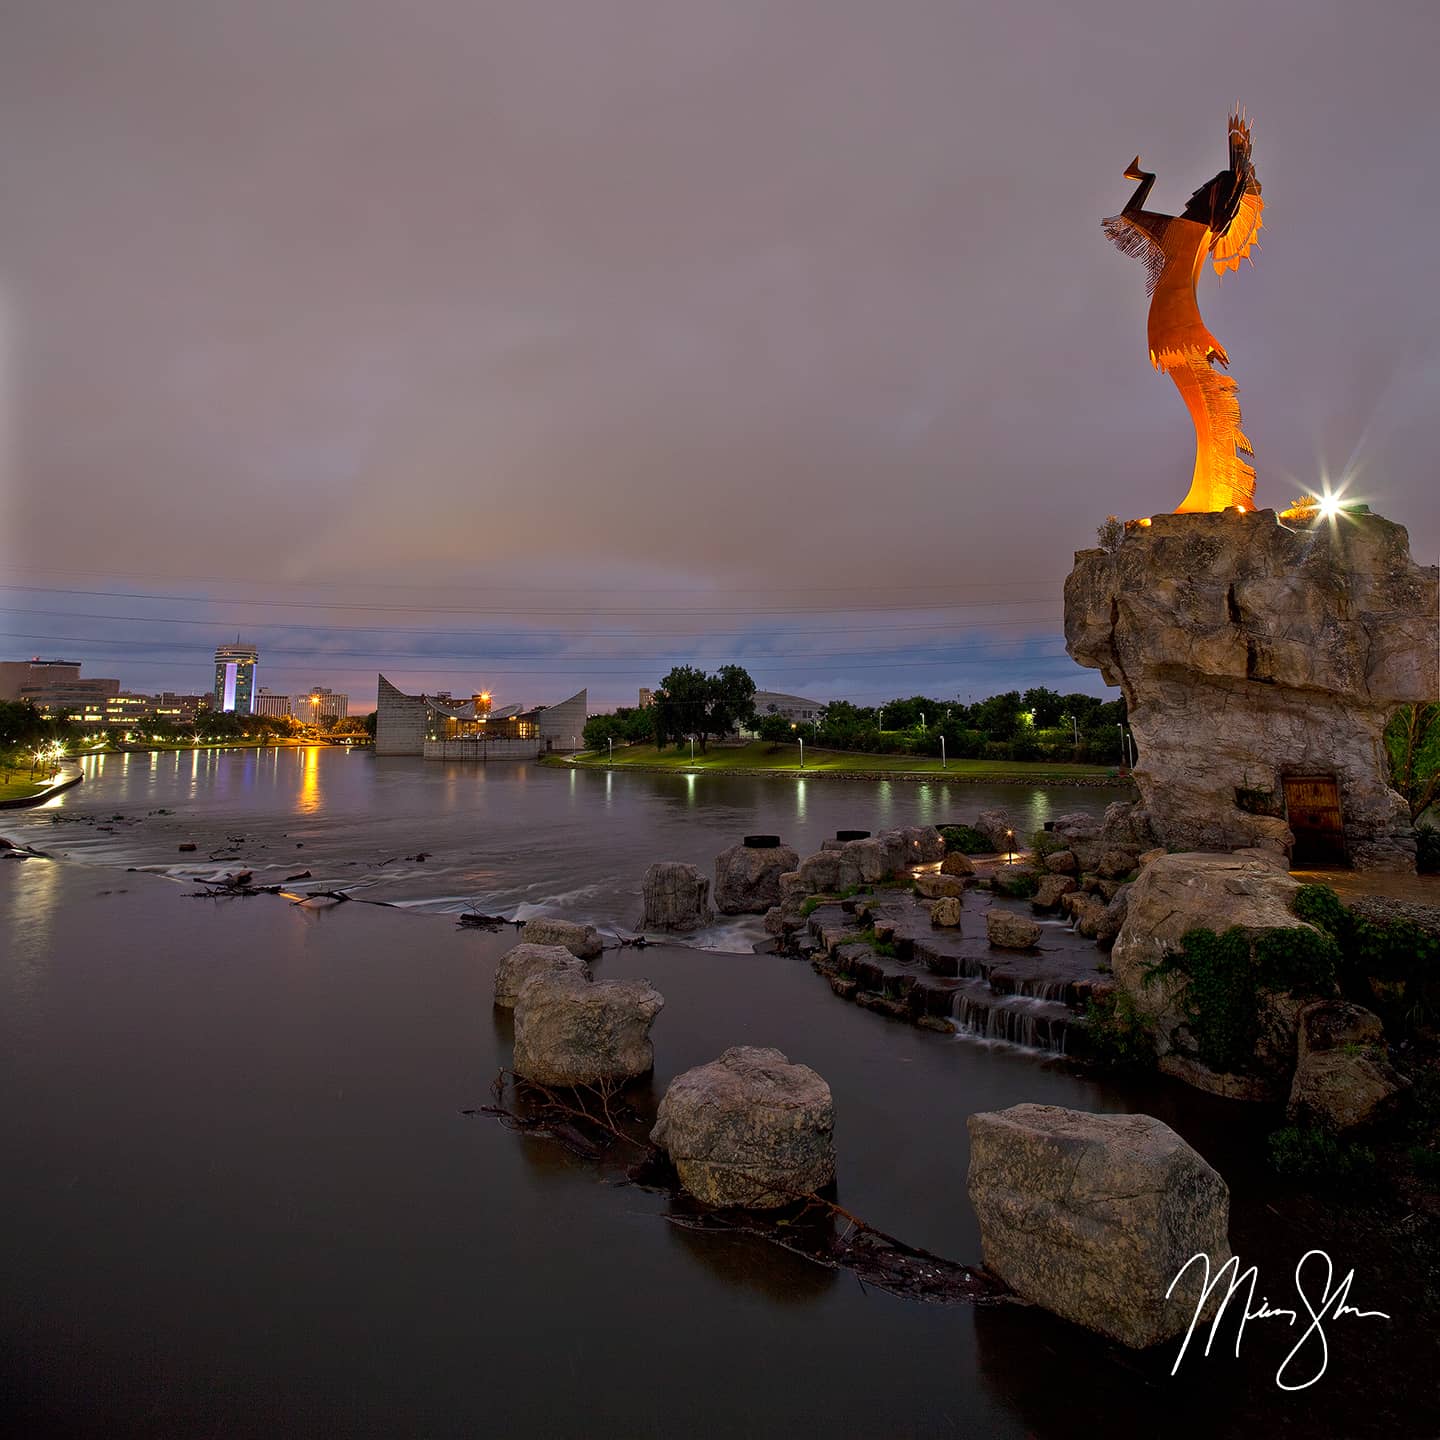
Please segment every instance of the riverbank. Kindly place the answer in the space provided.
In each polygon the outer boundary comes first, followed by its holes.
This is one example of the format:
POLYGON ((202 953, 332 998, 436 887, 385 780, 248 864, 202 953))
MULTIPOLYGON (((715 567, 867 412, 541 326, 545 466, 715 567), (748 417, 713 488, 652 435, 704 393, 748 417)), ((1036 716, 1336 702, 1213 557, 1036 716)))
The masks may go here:
POLYGON ((1024 1305, 944 1306, 897 1300, 750 1237, 680 1230, 664 1193, 609 1182, 594 1166, 475 1113, 510 1048, 509 1021, 490 1009, 495 963, 516 937, 457 929, 450 920, 361 905, 295 906, 278 897, 202 900, 157 877, 35 859, 0 864, 0 1080, 10 1102, 0 1110, 0 1198, 11 1221, 0 1242, 12 1302, 0 1317, 0 1382, 14 1426, 30 1435, 282 1434, 753 1435, 1068 1437, 1076 1414, 1102 1414, 1115 1437, 1429 1433, 1435 1421, 1421 1280, 1388 1228, 1366 1237, 1257 1169, 1263 1117, 1160 1079, 1127 1088, 1021 1054, 888 1023, 834 998, 805 964, 770 955, 713 956, 666 946, 605 952, 596 978, 648 976, 667 1000, 655 1027, 656 1075, 633 1098, 652 1109, 674 1075, 734 1044, 773 1044, 824 1075, 835 1095, 839 1203, 871 1223, 944 1256, 973 1262, 980 1240, 966 1194, 967 1114, 1023 1101, 1155 1114, 1180 1131, 1232 1183, 1232 1243, 1278 1305, 1300 1252, 1318 1245, 1357 1273, 1350 1303, 1392 1312, 1392 1322, 1334 1322, 1328 1373, 1306 1393, 1279 1393, 1273 1372, 1296 1337, 1284 1326, 1250 1326, 1238 1361, 1224 1342, 1170 1376, 1173 1346, 1137 1356, 1024 1305))
POLYGON ((720 747, 691 756, 687 749, 661 752, 652 745, 629 746, 612 752, 588 752, 571 756, 544 755, 539 763, 549 766, 662 774, 742 776, 746 777, 777 776, 788 779, 833 778, 863 781, 919 780, 966 784, 1053 786, 1129 786, 1128 778, 1110 767, 1046 762, 993 761, 953 759, 943 765, 937 757, 882 755, 805 747, 803 769, 797 748, 757 741, 742 747, 720 747))
POLYGON ((0 809, 18 809, 41 805, 53 797, 81 783, 85 776, 77 763, 72 769, 63 764, 55 775, 42 780, 33 780, 28 777, 17 777, 11 781, 0 780, 0 809))

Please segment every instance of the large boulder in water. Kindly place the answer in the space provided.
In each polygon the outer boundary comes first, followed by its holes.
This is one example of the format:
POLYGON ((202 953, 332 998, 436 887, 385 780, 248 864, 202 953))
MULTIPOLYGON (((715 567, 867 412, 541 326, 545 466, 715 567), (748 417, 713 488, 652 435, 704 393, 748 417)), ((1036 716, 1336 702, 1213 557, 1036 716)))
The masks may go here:
POLYGON ((782 902, 780 876, 795 871, 799 863, 798 852, 785 845, 757 847, 738 844, 722 852, 716 859, 715 904, 721 914, 764 913, 782 902))
POLYGON ((527 921, 522 932, 522 940, 527 943, 542 945, 562 945, 578 958, 587 960, 599 957, 603 951, 603 942, 597 929, 591 925, 585 925, 550 917, 537 917, 527 921))
POLYGON ((1167 1301, 1167 1290, 1193 1255, 1206 1255, 1213 1273, 1228 1260, 1228 1185, 1206 1161, 1162 1121, 1145 1115, 1092 1114, 1048 1105, 1020 1104, 1003 1111, 974 1114, 967 1120, 972 1143, 967 1191, 980 1222, 984 1265, 1026 1300, 1137 1349, 1152 1345, 1184 1332, 1194 1316, 1203 1290, 1201 1265, 1191 1265, 1167 1301))
POLYGON ((693 931, 711 923, 715 917, 709 903, 710 881, 695 865, 678 862, 658 862, 648 867, 643 878, 642 887, 644 910, 640 929, 679 932, 693 931))
POLYGON ((655 1057, 649 1029, 665 1003, 662 996, 645 980, 605 980, 591 983, 578 974, 539 974, 529 979, 520 990, 514 1012, 514 1071, 523 1079, 550 1086, 565 1087, 618 1083, 650 1073, 655 1057))
POLYGON ((662 1100, 650 1139, 671 1159, 686 1190, 702 1202, 716 1207, 777 1208, 824 1186, 834 1178, 833 1103, 829 1085, 810 1067, 791 1063, 779 1049, 746 1046, 727 1049, 717 1060, 682 1073, 673 1081, 662 1100))
POLYGON ((986 912, 986 929, 988 942, 992 947, 1017 950, 1029 949, 1037 945, 1042 933, 1041 926, 1031 918, 1002 908, 992 908, 986 912))
POLYGON ((555 975, 572 972, 588 980, 590 976, 589 966, 563 946, 520 943, 502 956, 496 971, 494 995, 494 1003, 498 1008, 513 1009, 524 984, 537 974, 555 975))

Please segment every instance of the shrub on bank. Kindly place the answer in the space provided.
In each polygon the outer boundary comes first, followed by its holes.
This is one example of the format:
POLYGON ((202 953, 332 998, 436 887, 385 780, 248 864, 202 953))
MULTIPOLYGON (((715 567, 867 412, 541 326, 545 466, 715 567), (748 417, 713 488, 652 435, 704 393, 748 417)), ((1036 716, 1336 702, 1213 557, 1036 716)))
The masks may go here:
POLYGON ((947 854, 957 852, 970 855, 988 854, 992 848, 989 841, 979 831, 968 825, 962 824, 940 827, 940 833, 945 843, 947 854))
POLYGON ((1343 904, 1330 887, 1311 883, 1299 891, 1293 905, 1296 915, 1323 930, 1336 944, 1340 955, 1338 975, 1343 993, 1357 1003, 1378 1010, 1391 1033, 1402 1034, 1440 1021, 1440 936, 1402 917, 1385 922, 1372 919, 1343 904))
POLYGON ((990 887, 992 892, 1014 899, 1024 899, 1032 897, 1038 892, 1039 884, 1038 876, 1030 870, 1022 869, 1008 875, 999 871, 990 878, 990 887))
POLYGON ((1300 927, 1265 932, 1255 943, 1242 927, 1233 927, 1222 934, 1201 927, 1185 932, 1179 950, 1150 967, 1146 980, 1177 974, 1185 980, 1184 1009, 1202 1062, 1218 1072, 1240 1072, 1250 1068, 1261 1031, 1261 990, 1286 991, 1301 996, 1330 993, 1342 957, 1332 936, 1300 927))
POLYGON ((1087 1001, 1085 1029, 1081 1032, 1081 1050, 1083 1057, 1106 1069, 1118 1071, 1148 1069, 1154 1065, 1155 1051, 1153 1039, 1131 997, 1122 990, 1087 1001))
POLYGON ((1417 827, 1417 869, 1422 873, 1433 873, 1440 872, 1440 829, 1429 823, 1423 823, 1417 827))
POLYGON ((1355 1188, 1373 1181, 1376 1159, 1374 1151, 1357 1143, 1345 1141, 1322 1129, 1290 1126, 1272 1133, 1267 1145, 1269 1164, 1279 1174, 1304 1181, 1317 1188, 1330 1186, 1355 1188))

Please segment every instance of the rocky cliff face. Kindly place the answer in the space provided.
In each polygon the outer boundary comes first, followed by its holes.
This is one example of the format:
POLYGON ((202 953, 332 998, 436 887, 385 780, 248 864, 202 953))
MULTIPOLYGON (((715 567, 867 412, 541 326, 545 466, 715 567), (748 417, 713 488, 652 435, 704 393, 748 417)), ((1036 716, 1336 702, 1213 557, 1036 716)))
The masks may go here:
POLYGON ((1131 529, 1115 551, 1080 551, 1065 587, 1065 635, 1070 655, 1123 689, 1139 753, 1140 814, 1161 843, 1190 851, 1259 846, 1288 852, 1294 840, 1286 811, 1286 777, 1335 777, 1346 852, 1359 867, 1414 869, 1414 838, 1404 801, 1389 788, 1381 733, 1397 706, 1435 698, 1437 571, 1412 562, 1406 529, 1374 514, 1348 514, 1291 529, 1268 511, 1162 515, 1131 529))

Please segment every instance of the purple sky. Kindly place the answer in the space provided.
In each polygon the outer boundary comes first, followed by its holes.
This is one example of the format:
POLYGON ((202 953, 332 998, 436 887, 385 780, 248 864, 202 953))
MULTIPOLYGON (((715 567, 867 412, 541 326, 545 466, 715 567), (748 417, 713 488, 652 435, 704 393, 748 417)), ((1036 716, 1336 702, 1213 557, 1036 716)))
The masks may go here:
POLYGON ((1429 0, 1206 4, 916 0, 0 0, 0 562, 13 589, 0 590, 0 658, 63 653, 134 688, 206 689, 213 645, 242 631, 262 647, 261 682, 279 691, 327 683, 369 708, 377 667, 413 689, 491 687, 499 701, 551 702, 588 683, 593 708, 627 700, 676 661, 745 663, 763 687, 871 701, 918 690, 962 698, 1029 683, 1098 690, 1100 681, 1062 656, 1059 586, 1101 519, 1172 509, 1187 488, 1194 440, 1178 396, 1146 361, 1144 271, 1108 247, 1097 226, 1129 193, 1121 173, 1137 149, 1159 178, 1151 205, 1173 211, 1224 163, 1226 109, 1238 96, 1252 112, 1268 221, 1255 271, 1202 282, 1202 313, 1231 355, 1266 504, 1354 472, 1349 492, 1409 526, 1418 558, 1440 551, 1440 287, 1437 283, 1440 7, 1429 0))

